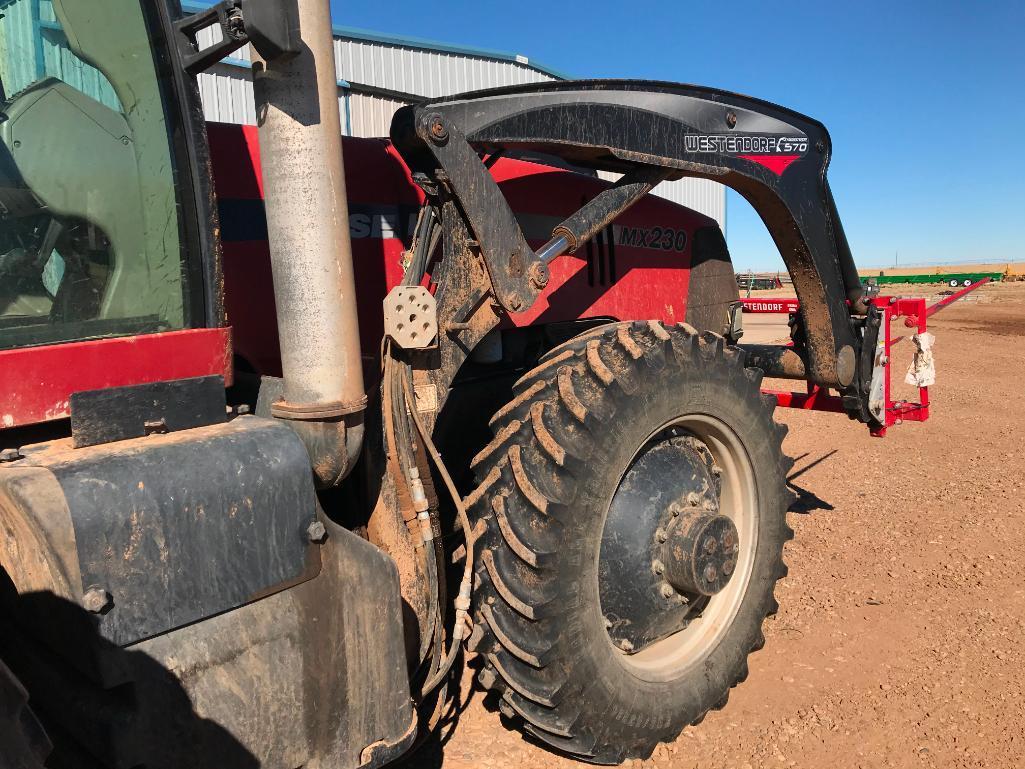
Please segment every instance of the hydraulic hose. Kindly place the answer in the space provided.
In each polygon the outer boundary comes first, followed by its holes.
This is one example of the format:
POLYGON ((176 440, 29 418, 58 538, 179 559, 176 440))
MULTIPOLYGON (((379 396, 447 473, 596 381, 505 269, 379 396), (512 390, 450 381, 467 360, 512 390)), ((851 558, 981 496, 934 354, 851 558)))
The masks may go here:
MULTIPOLYGON (((425 698, 445 680, 457 657, 466 631, 469 610, 474 552, 468 516, 459 493, 417 409, 413 391, 411 366, 397 357, 390 341, 385 344, 385 386, 391 401, 397 453, 404 478, 418 512, 425 547, 433 542, 437 561, 425 555, 427 577, 431 587, 428 610, 432 624, 422 641, 420 657, 425 661, 429 647, 433 646, 428 677, 421 687, 420 696, 425 698), (405 413, 407 408, 423 446, 444 482, 455 504, 466 539, 466 559, 459 592, 454 602, 456 613, 452 639, 448 652, 439 660, 443 639, 443 628, 441 607, 443 590, 442 573, 444 562, 439 540, 434 535, 438 522, 433 511, 428 511, 413 449, 413 439, 405 413)), ((411 247, 411 259, 401 283, 406 286, 420 285, 441 235, 436 207, 426 203, 420 210, 411 247)))
POLYGON ((474 540, 466 508, 437 448, 422 421, 417 410, 412 390, 407 380, 403 379, 406 403, 409 408, 415 426, 431 459, 442 478, 453 500, 463 528, 466 545, 466 553, 463 576, 458 595, 454 602, 456 613, 451 644, 440 668, 422 687, 421 696, 425 696, 443 681, 452 667, 461 647, 461 642, 467 626, 466 621, 469 613, 474 555, 474 540))
MULTIPOLYGON (((423 496, 421 483, 419 496, 413 490, 414 479, 419 484, 418 471, 414 474, 416 464, 412 448, 412 439, 408 421, 405 417, 405 404, 402 385, 405 364, 395 359, 390 340, 385 343, 384 372, 385 397, 389 400, 395 443, 394 449, 401 469, 402 481, 407 487, 414 502, 414 508, 427 508, 425 498, 418 503, 418 498, 423 496)), ((422 661, 426 659, 432 645, 435 625, 440 624, 439 579, 439 566, 432 539, 424 539, 416 545, 416 550, 424 552, 424 569, 429 588, 427 592, 427 614, 431 623, 422 635, 418 658, 422 661)), ((422 510, 416 510, 422 538, 426 528, 420 518, 422 510)))
MULTIPOLYGON (((431 436, 419 414, 415 401, 410 366, 393 358, 390 364, 394 367, 389 384, 397 389, 401 386, 401 396, 393 390, 393 403, 405 403, 414 426, 427 453, 446 486, 456 508, 466 541, 466 554, 463 574, 458 594, 454 602, 456 613, 450 647, 440 665, 421 687, 421 697, 425 697, 444 681, 458 656, 466 629, 469 610, 474 556, 473 539, 468 515, 457 488, 431 436)), ((401 283, 406 286, 420 285, 441 235, 437 208, 427 203, 420 209, 411 246, 411 259, 401 283)), ((408 428, 408 422, 402 418, 404 409, 394 409, 396 425, 396 440, 405 443, 407 448, 413 444, 401 428, 408 428)), ((440 616, 437 620, 437 647, 441 642, 440 616)), ((436 591, 441 591, 440 570, 436 570, 436 591)), ((388 356, 392 357, 392 348, 388 344, 388 356)))
POLYGON ((419 211, 411 248, 412 258, 403 276, 402 285, 407 286, 419 285, 425 274, 430 257, 434 251, 441 233, 438 223, 438 216, 436 206, 425 204, 419 211))

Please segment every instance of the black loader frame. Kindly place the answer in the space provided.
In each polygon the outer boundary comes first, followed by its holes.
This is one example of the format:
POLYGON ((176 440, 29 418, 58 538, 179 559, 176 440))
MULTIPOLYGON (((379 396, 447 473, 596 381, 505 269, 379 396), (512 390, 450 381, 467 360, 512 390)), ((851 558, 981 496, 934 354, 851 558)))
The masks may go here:
POLYGON ((430 197, 454 199, 465 232, 465 247, 481 258, 498 304, 507 311, 523 311, 531 305, 548 282, 548 261, 574 251, 662 180, 691 176, 715 180, 740 192, 761 216, 787 265, 801 303, 794 351, 760 349, 757 362, 768 376, 793 376, 793 365, 785 372, 776 362, 799 357, 800 378, 841 391, 849 416, 871 423, 867 402, 879 313, 862 300, 862 288, 826 177, 831 151, 829 134, 820 122, 767 102, 719 90, 663 82, 595 80, 536 84, 476 92, 401 108, 392 121, 391 138, 430 197), (624 174, 620 180, 553 229, 551 240, 535 253, 481 157, 523 152, 550 154, 584 167, 624 174))

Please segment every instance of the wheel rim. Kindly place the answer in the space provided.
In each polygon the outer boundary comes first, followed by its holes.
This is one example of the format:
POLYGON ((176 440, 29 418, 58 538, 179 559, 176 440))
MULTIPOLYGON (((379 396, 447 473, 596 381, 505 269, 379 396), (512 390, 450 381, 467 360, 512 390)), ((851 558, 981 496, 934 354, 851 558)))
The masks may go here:
MULTIPOLYGON (((736 528, 739 547, 732 575, 723 590, 708 597, 689 596, 688 622, 681 630, 630 653, 620 648, 609 635, 609 642, 621 664, 639 678, 655 681, 673 680, 685 674, 709 655, 717 646, 729 628, 743 603, 753 570, 758 542, 758 499, 753 467, 747 452, 737 433, 715 416, 696 414, 678 418, 659 427, 644 441, 617 485, 617 495, 628 470, 662 436, 684 434, 695 437, 707 447, 716 465, 721 469, 718 513, 727 516, 736 528)), ((610 510, 616 499, 615 494, 609 504, 610 510)))

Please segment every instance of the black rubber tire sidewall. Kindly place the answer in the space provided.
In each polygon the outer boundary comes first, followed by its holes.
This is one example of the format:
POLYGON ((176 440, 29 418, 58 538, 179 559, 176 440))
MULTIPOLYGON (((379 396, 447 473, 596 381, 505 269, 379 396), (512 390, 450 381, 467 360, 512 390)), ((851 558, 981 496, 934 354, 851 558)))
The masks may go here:
POLYGON ((582 470, 591 469, 585 478, 579 478, 574 520, 566 525, 560 549, 560 599, 566 626, 560 647, 575 650, 574 658, 565 658, 567 676, 593 682, 581 699, 590 716, 583 719, 592 724, 604 723, 604 735, 596 735, 600 744, 625 740, 637 730, 650 730, 660 737, 696 720, 715 706, 737 681, 760 632, 779 571, 780 553, 786 537, 782 488, 774 428, 758 403, 745 395, 746 387, 731 386, 728 368, 711 366, 701 381, 689 380, 684 388, 673 378, 678 369, 671 365, 653 375, 643 390, 621 401, 614 422, 596 434, 595 451, 582 470), (622 664, 622 654, 613 647, 604 625, 598 593, 597 565, 602 532, 610 501, 637 451, 657 428, 680 417, 702 413, 717 419, 734 431, 748 452, 760 501, 756 552, 745 596, 733 620, 731 628, 701 664, 676 679, 658 682, 641 679, 622 664))
POLYGON ((699 721, 709 710, 724 706, 730 688, 747 677, 747 655, 762 645, 761 621, 776 610, 773 587, 785 573, 781 549, 792 534, 784 519, 789 497, 785 487, 786 460, 779 448, 786 429, 772 421, 773 401, 760 394, 761 372, 744 368, 742 352, 725 346, 721 337, 681 326, 667 329, 656 323, 622 323, 592 330, 556 349, 516 385, 516 397, 493 421, 496 438, 479 456, 477 470, 482 483, 470 500, 477 515, 489 521, 482 547, 494 548, 489 568, 508 571, 497 576, 528 591, 538 614, 534 620, 513 605, 485 566, 478 565, 477 619, 484 631, 479 647, 486 657, 483 683, 499 690, 524 720, 524 728, 556 748, 596 763, 617 763, 628 757, 647 757, 658 743, 673 740, 685 725, 699 721), (620 480, 641 446, 662 427, 695 413, 710 416, 731 431, 747 453, 758 496, 756 550, 745 593, 728 630, 704 656, 676 678, 659 682, 639 677, 623 663, 623 654, 612 646, 600 608, 597 569, 605 516, 620 480), (497 503, 509 518, 545 526, 558 541, 554 552, 545 552, 544 563, 530 569, 509 550, 491 509, 497 503), (522 659, 522 649, 510 647, 486 617, 504 601, 515 620, 516 643, 547 644, 541 666, 522 659), (567 453, 563 464, 553 464, 533 421, 536 408, 567 453), (597 350, 617 373, 589 356, 597 350), (575 386, 560 378, 572 367, 575 386), (537 504, 546 499, 547 507, 538 518, 537 504), (587 416, 581 417, 580 401, 586 401, 587 416))
POLYGON ((28 695, 11 670, 0 660, 0 769, 42 769, 51 749, 49 741, 43 728, 28 705, 28 695))

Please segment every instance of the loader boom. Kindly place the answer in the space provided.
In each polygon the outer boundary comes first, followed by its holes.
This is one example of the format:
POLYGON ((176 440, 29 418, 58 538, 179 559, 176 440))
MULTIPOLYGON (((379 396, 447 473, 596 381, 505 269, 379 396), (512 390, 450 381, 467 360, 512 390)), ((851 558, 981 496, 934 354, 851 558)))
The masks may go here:
POLYGON ((728 185, 748 199, 761 216, 785 260, 801 302, 808 375, 814 383, 846 390, 854 412, 862 412, 866 397, 861 365, 861 327, 869 310, 861 298, 861 286, 826 177, 831 150, 829 134, 821 123, 770 103, 714 89, 660 82, 599 80, 557 82, 496 89, 430 101, 398 110, 392 123, 392 137, 410 168, 449 188, 459 201, 486 263, 496 297, 506 310, 519 311, 529 306, 546 285, 546 262, 574 249, 663 178, 702 177, 728 185), (537 253, 530 249, 504 198, 478 156, 519 151, 544 152, 586 167, 625 174, 602 203, 591 202, 552 231, 552 240, 537 253))

